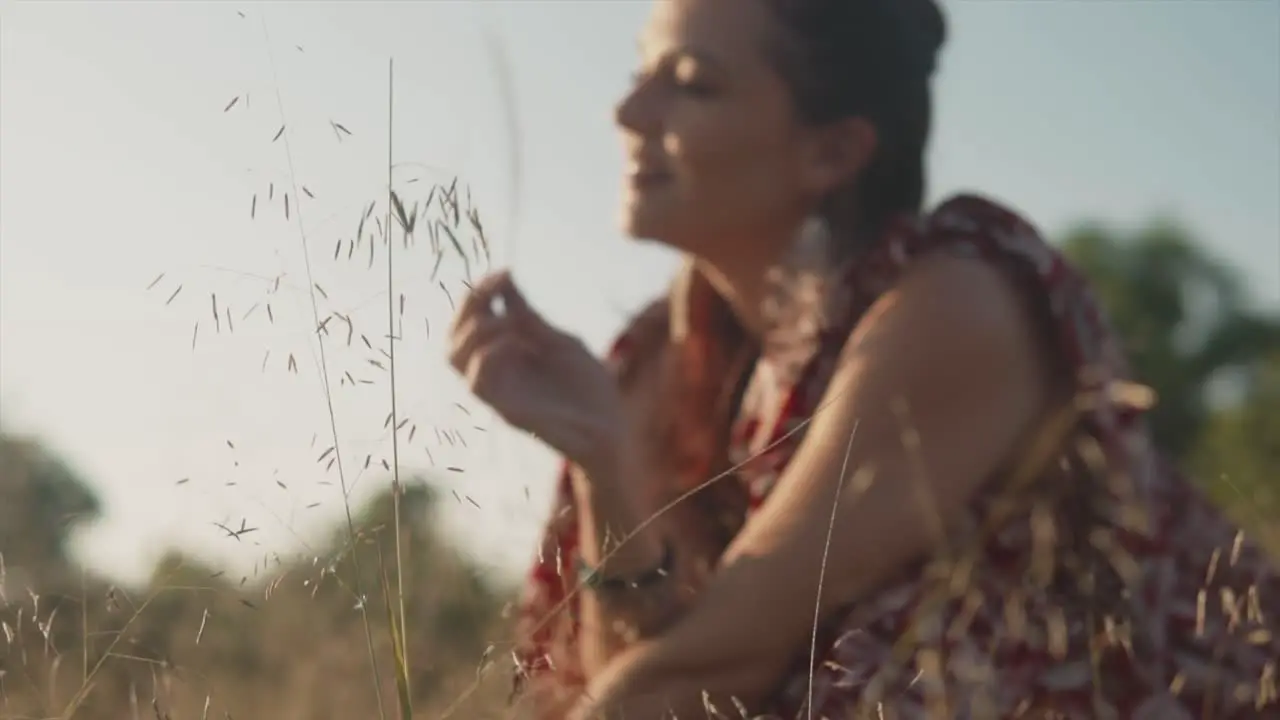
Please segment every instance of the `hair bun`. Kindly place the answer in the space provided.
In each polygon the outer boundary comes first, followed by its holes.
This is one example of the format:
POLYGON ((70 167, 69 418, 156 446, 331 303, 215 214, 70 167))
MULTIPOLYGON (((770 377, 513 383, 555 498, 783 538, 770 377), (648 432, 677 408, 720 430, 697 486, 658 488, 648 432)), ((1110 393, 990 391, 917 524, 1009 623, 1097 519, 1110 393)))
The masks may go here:
POLYGON ((907 26, 907 34, 911 39, 912 53, 925 75, 932 75, 936 67, 938 54, 945 42, 947 33, 946 20, 941 8, 936 0, 888 0, 900 6, 907 26))

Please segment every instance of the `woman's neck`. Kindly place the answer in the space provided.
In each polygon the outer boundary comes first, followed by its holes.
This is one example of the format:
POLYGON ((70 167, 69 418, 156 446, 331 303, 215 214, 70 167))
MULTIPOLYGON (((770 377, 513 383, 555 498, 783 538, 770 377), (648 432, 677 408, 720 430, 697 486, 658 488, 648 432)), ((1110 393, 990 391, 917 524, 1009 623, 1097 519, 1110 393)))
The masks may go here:
POLYGON ((824 223, 819 225, 801 224, 799 231, 788 232, 785 239, 773 244, 757 243, 741 243, 737 247, 777 247, 775 252, 756 255, 741 253, 721 258, 700 258, 696 261, 699 269, 718 294, 723 297, 743 328, 759 340, 770 325, 769 311, 766 306, 769 299, 778 292, 778 281, 797 272, 820 275, 830 270, 830 264, 841 259, 833 246, 829 230, 824 223))
POLYGON ((746 257, 734 262, 712 262, 701 259, 697 261, 699 269, 718 294, 722 296, 743 328, 752 336, 758 339, 763 335, 766 327, 764 304, 770 288, 767 275, 774 262, 764 261, 750 263, 746 257))

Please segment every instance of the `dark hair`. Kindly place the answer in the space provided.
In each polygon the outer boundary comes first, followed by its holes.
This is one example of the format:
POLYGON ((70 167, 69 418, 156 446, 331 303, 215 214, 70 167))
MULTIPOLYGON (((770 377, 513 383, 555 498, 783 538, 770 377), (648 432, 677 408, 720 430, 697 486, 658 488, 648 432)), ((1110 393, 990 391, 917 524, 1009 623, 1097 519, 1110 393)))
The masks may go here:
POLYGON ((885 221, 898 213, 919 211, 925 191, 924 156, 933 112, 929 87, 939 49, 945 40, 945 20, 934 0, 765 0, 778 20, 780 33, 770 51, 777 59, 777 67, 791 88, 798 112, 805 121, 821 124, 857 116, 867 117, 877 130, 878 149, 866 171, 844 192, 837 193, 825 209, 835 230, 853 241, 879 230, 885 221))
MULTIPOLYGON (((821 124, 859 116, 868 118, 877 130, 878 146, 867 169, 827 200, 823 210, 835 236, 845 238, 850 251, 877 235, 894 215, 919 212, 924 194, 924 154, 931 118, 930 82, 935 57, 945 38, 945 22, 934 0, 761 0, 769 5, 778 21, 778 32, 769 48, 791 89, 800 116, 806 122, 821 124)), ((745 376, 759 351, 727 305, 693 264, 688 264, 670 296, 665 311, 648 317, 648 339, 635 346, 666 347, 661 360, 665 365, 664 396, 652 430, 656 442, 675 467, 684 491, 728 470, 729 426, 745 376)), ((735 535, 747 503, 740 483, 719 481, 693 497, 722 545, 735 535)))

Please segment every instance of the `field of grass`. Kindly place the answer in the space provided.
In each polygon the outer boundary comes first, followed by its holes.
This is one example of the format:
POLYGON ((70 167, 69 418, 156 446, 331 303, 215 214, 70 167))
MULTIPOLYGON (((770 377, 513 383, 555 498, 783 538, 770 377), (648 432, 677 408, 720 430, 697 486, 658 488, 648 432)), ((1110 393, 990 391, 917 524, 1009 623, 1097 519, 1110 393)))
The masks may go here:
MULTIPOLYGON (((418 424, 404 411, 398 388, 397 346, 406 338, 406 292, 396 285, 397 265, 410 253, 429 255, 432 279, 446 263, 470 278, 487 268, 490 250, 481 216, 462 180, 417 183, 417 178, 396 180, 395 127, 389 127, 386 191, 360 201, 362 210, 332 248, 315 246, 301 225, 304 199, 313 193, 290 172, 286 182, 262 188, 245 203, 251 217, 270 210, 297 224, 314 358, 318 365, 330 433, 311 452, 348 498, 353 469, 370 470, 372 458, 345 458, 333 394, 340 386, 368 384, 385 393, 388 456, 381 460, 384 489, 369 504, 345 506, 344 522, 313 556, 266 560, 248 577, 232 577, 193 558, 169 555, 144 588, 122 589, 76 565, 65 550, 66 513, 89 512, 92 502, 54 493, 62 473, 34 440, 0 434, 0 626, 5 636, 0 654, 0 719, 173 720, 301 720, 509 718, 511 632, 509 610, 517 591, 485 575, 439 530, 437 489, 417 477, 402 477, 401 443, 412 441, 418 424), (376 326, 364 326, 329 302, 329 292, 314 279, 312 262, 346 263, 384 278, 385 307, 376 326), (332 360, 335 347, 360 349, 377 382, 332 360), (55 507, 53 514, 28 511, 55 507)), ((1280 550, 1280 525, 1275 494, 1250 500, 1218 485, 1219 497, 1270 547, 1280 550)), ((236 316, 214 291, 206 310, 192 322, 191 343, 256 316, 274 322, 272 299, 279 288, 278 277, 258 303, 236 316)), ((160 273, 147 289, 167 305, 183 294, 183 282, 160 273)), ((272 138, 291 154, 286 109, 277 95, 280 123, 272 138)), ((302 356, 271 357, 262 358, 295 373, 302 356)), ((389 69, 388 117, 394 117, 393 76, 389 69)), ((352 131, 330 120, 338 141, 352 131)), ((228 99, 224 113, 241 108, 240 97, 228 99)), ((247 529, 227 527, 229 537, 247 529)))

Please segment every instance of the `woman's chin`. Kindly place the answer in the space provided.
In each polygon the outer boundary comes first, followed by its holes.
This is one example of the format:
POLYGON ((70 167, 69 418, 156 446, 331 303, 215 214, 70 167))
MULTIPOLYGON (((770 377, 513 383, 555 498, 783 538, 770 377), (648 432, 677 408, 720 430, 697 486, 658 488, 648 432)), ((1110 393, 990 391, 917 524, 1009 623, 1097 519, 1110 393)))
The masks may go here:
POLYGON ((669 240, 681 224, 682 213, 665 198, 642 196, 627 198, 622 205, 620 214, 621 228, 629 237, 639 240, 660 241, 669 240))
POLYGON ((636 240, 658 240, 665 234, 663 231, 666 224, 658 214, 646 211, 645 207, 631 206, 623 209, 621 220, 621 230, 630 238, 636 240))

